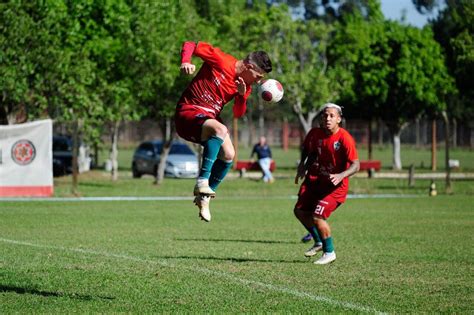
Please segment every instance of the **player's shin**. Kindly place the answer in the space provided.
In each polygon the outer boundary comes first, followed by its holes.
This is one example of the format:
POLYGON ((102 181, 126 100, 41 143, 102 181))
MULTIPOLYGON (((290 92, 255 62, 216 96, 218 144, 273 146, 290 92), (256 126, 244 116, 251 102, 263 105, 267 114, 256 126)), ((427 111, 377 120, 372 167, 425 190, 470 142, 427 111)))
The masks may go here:
POLYGON ((311 226, 313 227, 307 228, 307 229, 309 233, 310 233, 313 238, 315 242, 315 244, 321 244, 322 242, 318 232, 315 226, 311 226))
POLYGON ((198 179, 209 179, 213 166, 215 162, 221 146, 224 140, 216 136, 211 136, 208 140, 202 142, 203 148, 202 164, 198 179))
POLYGON ((213 165, 209 180, 209 185, 212 190, 216 191, 216 190, 218 186, 222 181, 225 177, 232 166, 232 161, 224 161, 220 159, 217 159, 213 165))
POLYGON ((334 252, 334 249, 333 240, 331 236, 328 237, 322 240, 323 246, 323 251, 326 253, 330 253, 334 252))

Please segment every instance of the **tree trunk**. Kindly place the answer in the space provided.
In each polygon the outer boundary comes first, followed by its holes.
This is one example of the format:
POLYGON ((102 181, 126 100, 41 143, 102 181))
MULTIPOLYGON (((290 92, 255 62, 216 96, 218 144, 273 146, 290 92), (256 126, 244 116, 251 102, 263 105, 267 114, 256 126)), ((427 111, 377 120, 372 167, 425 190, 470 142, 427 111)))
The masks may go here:
POLYGON ((392 168, 395 170, 401 170, 402 168, 401 158, 400 151, 400 137, 401 131, 397 131, 392 134, 393 155, 392 168))
POLYGON ((447 195, 452 193, 451 178, 451 169, 449 164, 450 154, 450 129, 449 118, 446 112, 443 112, 443 117, 445 124, 445 159, 446 181, 446 191, 447 195))
POLYGON ((264 136, 266 136, 265 129, 264 109, 264 107, 263 102, 259 97, 258 99, 259 117, 259 137, 264 136))
POLYGON ((73 124, 73 138, 72 159, 72 187, 71 191, 73 195, 77 196, 78 194, 78 158, 79 136, 79 121, 75 120, 73 124))
POLYGON ((383 123, 382 119, 378 119, 377 123, 378 135, 378 145, 381 146, 383 145, 383 123))
POLYGON ((8 126, 9 125, 13 125, 17 123, 16 118, 16 116, 10 113, 11 114, 7 115, 8 126))
POLYGON ((373 155, 372 152, 372 119, 370 118, 368 122, 368 129, 367 127, 368 133, 368 160, 372 160, 373 155))
POLYGON ((457 120, 458 119, 454 118, 452 120, 452 146, 453 148, 457 148, 458 141, 457 126, 457 120))
POLYGON ((109 156, 112 166, 111 173, 111 177, 112 181, 114 181, 118 180, 119 175, 118 174, 118 134, 120 125, 120 121, 117 121, 113 123, 113 124, 111 136, 111 147, 110 156, 109 156))
POLYGON ((288 151, 289 141, 289 128, 288 119, 285 117, 283 121, 282 128, 282 148, 284 152, 286 152, 288 151))
POLYGON ((8 125, 7 108, 7 106, 5 105, 1 105, 0 108, 0 125, 8 125))
POLYGON ((469 145, 471 149, 474 148, 474 128, 472 127, 470 127, 469 130, 469 145))
POLYGON ((154 184, 159 185, 163 183, 164 179, 166 164, 167 159, 171 146, 173 140, 171 126, 171 118, 165 118, 164 127, 162 123, 161 125, 163 134, 165 138, 163 145, 162 151, 160 154, 160 159, 158 165, 156 169, 155 180, 154 184))
POLYGON ((251 147, 255 140, 255 128, 254 123, 252 118, 253 116, 253 106, 248 106, 247 109, 246 117, 245 116, 244 119, 246 118, 246 121, 248 128, 248 137, 246 145, 251 147))
POLYGON ((432 171, 436 171, 437 167, 437 145, 436 126, 436 119, 433 119, 432 122, 432 133, 431 152, 431 167, 432 171))
POLYGON ((428 126, 426 118, 422 120, 421 131, 421 143, 422 145, 426 145, 428 142, 428 126))
POLYGON ((306 134, 310 131, 312 127, 312 123, 318 112, 314 109, 308 112, 306 119, 305 117, 302 110, 302 105, 300 101, 298 100, 293 106, 294 113, 295 112, 298 116, 299 120, 304 130, 305 134, 306 134))
POLYGON ((98 168, 99 160, 99 152, 98 145, 96 142, 94 145, 94 167, 97 168, 98 168))
POLYGON ((420 146, 420 118, 416 118, 415 121, 415 144, 416 148, 419 148, 420 146))
POLYGON ((238 134, 238 118, 235 118, 234 116, 232 123, 233 121, 233 141, 235 153, 234 160, 234 167, 237 165, 238 157, 239 137, 238 134))
POLYGON ((166 165, 167 158, 169 154, 172 142, 172 139, 168 139, 163 143, 163 147, 162 151, 160 155, 160 160, 156 171, 155 182, 156 185, 160 185, 162 184, 164 180, 164 176, 166 165))

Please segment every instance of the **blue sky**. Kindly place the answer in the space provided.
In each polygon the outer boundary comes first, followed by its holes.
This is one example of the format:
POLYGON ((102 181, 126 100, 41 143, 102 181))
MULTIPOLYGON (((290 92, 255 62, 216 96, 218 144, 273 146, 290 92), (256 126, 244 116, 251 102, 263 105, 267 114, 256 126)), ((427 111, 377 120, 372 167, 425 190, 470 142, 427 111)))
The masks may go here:
POLYGON ((428 18, 433 18, 433 16, 425 15, 421 15, 416 9, 411 0, 381 0, 381 5, 383 13, 387 19, 396 20, 400 20, 402 16, 402 11, 406 8, 406 22, 411 25, 419 27, 423 27, 427 22, 428 18))

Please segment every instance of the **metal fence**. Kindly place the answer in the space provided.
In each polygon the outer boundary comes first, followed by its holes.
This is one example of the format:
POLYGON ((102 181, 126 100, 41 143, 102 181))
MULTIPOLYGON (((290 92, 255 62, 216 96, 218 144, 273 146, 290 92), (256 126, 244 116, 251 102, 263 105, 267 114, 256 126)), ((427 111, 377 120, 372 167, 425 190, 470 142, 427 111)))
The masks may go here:
MULTIPOLYGON (((244 120, 239 120, 238 129, 239 145, 246 146, 251 146, 258 141, 258 138, 262 135, 266 136, 268 143, 273 146, 281 146, 283 142, 283 122, 266 122, 258 125, 244 120)), ((131 121, 122 123, 120 127, 119 138, 119 142, 124 145, 133 145, 145 140, 164 138, 157 122, 152 120, 143 120, 141 121, 131 121)), ((427 146, 431 145, 432 137, 432 121, 421 119, 422 120, 410 122, 403 130, 400 136, 402 144, 421 146, 427 146)), ((465 124, 450 125, 451 143, 453 147, 461 147, 474 148, 474 128, 471 128, 465 124)), ((368 144, 368 122, 359 120, 343 121, 343 126, 352 134, 358 144, 363 146, 368 144)), ((376 121, 372 123, 372 143, 375 145, 390 145, 392 140, 389 132, 386 126, 381 122, 376 121)), ((304 132, 298 123, 294 122, 288 124, 288 143, 290 147, 298 147, 304 137, 304 132)), ((445 123, 441 120, 436 120, 436 139, 439 144, 443 144, 445 139, 445 123)), ((71 129, 68 124, 55 123, 53 131, 57 134, 68 134, 71 129)), ((102 139, 105 145, 110 142, 110 136, 105 128, 106 132, 103 134, 102 139)), ((229 129, 230 134, 233 135, 232 122, 225 122, 229 129)))

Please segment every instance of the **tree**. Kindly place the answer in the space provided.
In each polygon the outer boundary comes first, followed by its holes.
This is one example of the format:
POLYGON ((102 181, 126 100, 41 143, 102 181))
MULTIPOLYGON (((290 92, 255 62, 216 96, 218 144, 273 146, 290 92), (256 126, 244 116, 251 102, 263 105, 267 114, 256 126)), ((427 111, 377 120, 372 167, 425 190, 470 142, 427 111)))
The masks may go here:
POLYGON ((272 39, 269 51, 275 64, 278 77, 285 87, 285 99, 287 103, 291 104, 304 130, 308 132, 319 109, 324 103, 338 99, 340 92, 344 89, 346 73, 344 69, 328 63, 327 50, 332 28, 324 23, 313 20, 308 21, 293 20, 283 5, 281 8, 275 9, 272 14, 270 33, 267 37, 272 39))
POLYGON ((366 6, 366 15, 359 11, 343 16, 340 22, 336 24, 336 30, 330 44, 329 53, 329 60, 348 70, 352 74, 345 77, 349 88, 344 89, 339 101, 345 108, 345 116, 360 118, 368 121, 368 158, 372 160, 372 121, 379 118, 378 113, 379 104, 384 101, 384 92, 387 88, 387 83, 384 75, 389 71, 386 56, 380 40, 384 34, 383 24, 384 18, 378 1, 367 1, 366 6))
MULTIPOLYGON (((69 6, 64 1, 50 1, 48 2, 11 2, 7 4, 2 4, 2 22, 1 26, 2 64, 0 68, 1 79, 0 84, 2 91, 2 104, 0 112, 0 119, 4 122, 18 111, 24 111, 26 119, 32 119, 40 117, 50 117, 59 121, 66 121, 80 123, 85 129, 89 126, 87 118, 93 116, 102 110, 101 101, 95 88, 96 66, 89 58, 90 51, 87 45, 88 25, 80 10, 74 11, 74 8, 82 7, 78 4, 69 6)), ((77 194, 77 168, 74 168, 72 192, 77 194)), ((73 155, 73 165, 77 166, 77 155, 73 155)), ((77 152, 77 135, 73 152, 77 152)))
POLYGON ((409 121, 426 112, 439 113, 445 108, 447 96, 453 92, 452 80, 448 74, 444 65, 444 59, 439 46, 434 40, 432 32, 427 28, 422 30, 409 26, 404 26, 397 22, 383 21, 379 23, 372 23, 356 17, 352 19, 348 19, 346 24, 337 29, 334 44, 342 49, 336 49, 334 57, 341 59, 341 63, 346 64, 353 74, 352 88, 345 98, 355 104, 354 109, 369 116, 363 118, 379 117, 385 122, 392 136, 393 150, 393 168, 399 171, 402 167, 400 153, 400 133, 409 121))
POLYGON ((115 1, 111 2, 91 2, 89 6, 82 5, 78 11, 88 23, 88 37, 87 46, 91 48, 90 58, 96 65, 96 88, 104 107, 96 119, 110 124, 111 143, 110 158, 112 165, 112 180, 118 180, 118 133, 121 121, 138 119, 142 112, 136 101, 136 97, 132 93, 133 81, 129 72, 130 51, 133 47, 133 34, 131 29, 132 15, 129 6, 123 1, 115 1))
POLYGON ((446 107, 447 97, 454 92, 453 83, 444 64, 444 57, 438 44, 434 41, 432 31, 427 28, 420 30, 413 27, 400 25, 396 22, 386 22, 385 28, 387 35, 387 45, 389 56, 387 62, 390 66, 390 70, 386 78, 389 87, 386 98, 380 109, 380 116, 384 121, 392 135, 394 151, 393 168, 398 170, 402 167, 400 155, 400 133, 408 122, 424 112, 431 113, 441 113, 446 107))
POLYGON ((472 75, 474 72, 474 2, 467 0, 447 0, 445 8, 441 11, 436 19, 430 21, 434 34, 435 38, 443 48, 446 55, 446 63, 449 72, 455 79, 456 86, 459 93, 452 98, 448 104, 448 115, 453 119, 458 119, 468 121, 474 120, 474 92, 472 88, 474 85, 474 79, 472 75))
POLYGON ((2 63, 0 67, 0 86, 2 90, 2 102, 0 118, 4 123, 7 117, 12 117, 20 110, 25 112, 27 117, 31 119, 48 115, 53 118, 69 118, 94 111, 94 106, 97 101, 97 95, 93 93, 94 69, 94 64, 89 61, 87 49, 83 45, 80 35, 80 23, 75 19, 70 19, 67 6, 61 1, 51 2, 23 3, 11 2, 7 4, 2 4, 1 45, 2 63))

